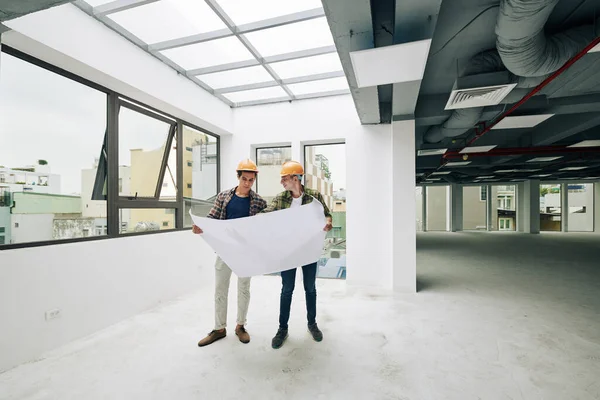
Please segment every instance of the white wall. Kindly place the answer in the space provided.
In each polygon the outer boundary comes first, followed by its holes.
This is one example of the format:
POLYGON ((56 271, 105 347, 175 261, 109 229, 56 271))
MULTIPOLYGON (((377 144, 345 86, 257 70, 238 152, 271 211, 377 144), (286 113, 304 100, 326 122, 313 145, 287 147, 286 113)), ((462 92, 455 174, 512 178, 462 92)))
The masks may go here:
POLYGON ((2 42, 29 54, 152 106, 190 122, 217 134, 230 134, 232 130, 232 113, 231 108, 157 59, 148 54, 109 28, 92 18, 72 4, 64 5, 35 13, 4 23, 13 30, 2 35, 2 42))
POLYGON ((0 341, 0 372, 36 358, 45 352, 97 331, 183 294, 200 289, 212 290, 214 254, 200 237, 187 231, 62 245, 1 251, 0 256, 0 341), (45 312, 57 308, 61 310, 60 318, 45 321, 45 312))
POLYGON ((53 226, 54 214, 11 214, 11 243, 20 243, 40 241, 52 240, 53 236, 53 226), (19 227, 15 227, 17 223, 19 227))
MULTIPOLYGON (((234 136, 223 138, 221 146, 222 156, 222 167, 221 172, 222 188, 232 187, 236 183, 233 171, 241 158, 253 156, 252 146, 292 145, 292 158, 303 163, 303 145, 311 144, 346 141, 347 179, 347 279, 349 283, 391 289, 392 247, 392 221, 390 217, 392 206, 391 169, 392 144, 391 125, 361 126, 350 95, 333 97, 235 109, 234 114, 234 136)), ((414 176, 414 169, 405 172, 414 176)))

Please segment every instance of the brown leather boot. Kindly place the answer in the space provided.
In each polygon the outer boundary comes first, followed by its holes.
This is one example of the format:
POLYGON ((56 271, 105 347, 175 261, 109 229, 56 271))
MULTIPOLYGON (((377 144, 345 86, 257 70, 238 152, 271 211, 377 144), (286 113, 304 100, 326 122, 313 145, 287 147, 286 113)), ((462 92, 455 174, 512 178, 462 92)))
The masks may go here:
POLYGON ((223 330, 214 330, 209 333, 206 337, 198 342, 198 346, 201 347, 211 344, 216 341, 225 337, 226 337, 226 329, 221 329, 223 330))
POLYGON ((237 326, 236 327, 235 332, 239 339, 241 343, 249 343, 250 339, 250 337, 243 325, 239 325, 237 326))

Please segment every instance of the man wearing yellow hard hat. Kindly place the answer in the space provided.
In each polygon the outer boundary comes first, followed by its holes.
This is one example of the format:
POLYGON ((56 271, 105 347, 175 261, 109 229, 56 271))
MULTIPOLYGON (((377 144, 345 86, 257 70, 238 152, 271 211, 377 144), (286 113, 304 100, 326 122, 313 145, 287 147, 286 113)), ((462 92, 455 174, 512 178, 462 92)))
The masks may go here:
MULTIPOLYGON (((206 217, 224 220, 253 216, 265 209, 267 205, 266 201, 251 189, 256 179, 258 169, 255 163, 248 158, 240 162, 236 170, 239 183, 236 187, 219 193, 212 208, 206 217)), ((198 346, 205 346, 225 337, 226 335, 228 292, 232 271, 218 256, 215 265, 215 327, 205 338, 199 341, 198 346)), ((238 301, 237 324, 235 332, 241 342, 247 344, 251 338, 245 328, 250 298, 250 277, 244 278, 238 277, 238 301)), ((193 231, 196 235, 203 233, 201 228, 194 224, 193 231)))
MULTIPOLYGON (((316 198, 322 204, 326 221, 324 231, 332 230, 332 216, 321 194, 316 190, 305 188, 301 181, 305 171, 301 164, 295 161, 288 161, 283 164, 280 174, 282 186, 285 190, 277 195, 263 212, 268 212, 295 207, 310 203, 316 198)), ((282 288, 280 299, 279 330, 272 340, 272 347, 276 349, 280 348, 288 336, 288 324, 297 268, 294 268, 281 272, 282 288)), ((302 266, 303 274, 303 279, 306 301, 308 325, 308 329, 314 340, 319 342, 323 339, 323 335, 316 323, 316 288, 317 260, 313 263, 302 266)))

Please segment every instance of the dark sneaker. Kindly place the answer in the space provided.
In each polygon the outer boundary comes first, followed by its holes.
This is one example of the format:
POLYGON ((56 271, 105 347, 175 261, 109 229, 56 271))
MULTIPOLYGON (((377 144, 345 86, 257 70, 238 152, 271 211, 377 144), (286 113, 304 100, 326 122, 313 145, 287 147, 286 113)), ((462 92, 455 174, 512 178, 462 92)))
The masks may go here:
POLYGON ((272 348, 274 349, 278 349, 282 346, 284 342, 288 337, 288 330, 286 329, 279 328, 279 329, 275 336, 272 340, 272 348))
POLYGON ((250 337, 244 326, 238 326, 237 328, 236 326, 235 332, 239 339, 241 343, 249 343, 250 341, 250 337))
POLYGON ((211 344, 216 341, 225 337, 226 337, 226 329, 224 329, 220 331, 216 330, 211 331, 208 335, 208 336, 198 342, 198 346, 201 347, 211 344))
POLYGON ((308 329, 312 336, 314 340, 318 342, 322 341, 323 337, 323 335, 321 331, 318 327, 316 323, 315 324, 309 325, 308 324, 308 329))

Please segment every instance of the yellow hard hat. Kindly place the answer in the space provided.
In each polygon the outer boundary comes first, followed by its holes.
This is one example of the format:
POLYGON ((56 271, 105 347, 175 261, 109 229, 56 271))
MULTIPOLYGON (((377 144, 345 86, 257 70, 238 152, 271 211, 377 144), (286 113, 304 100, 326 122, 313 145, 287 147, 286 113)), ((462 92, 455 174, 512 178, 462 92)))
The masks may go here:
POLYGON ((281 176, 294 175, 304 175, 304 170, 302 166, 299 162, 293 161, 286 161, 282 166, 282 168, 280 174, 281 176))
POLYGON ((256 165, 253 161, 249 159, 245 159, 245 160, 240 161, 236 170, 236 171, 240 172, 242 171, 253 172, 258 173, 258 169, 256 165))

